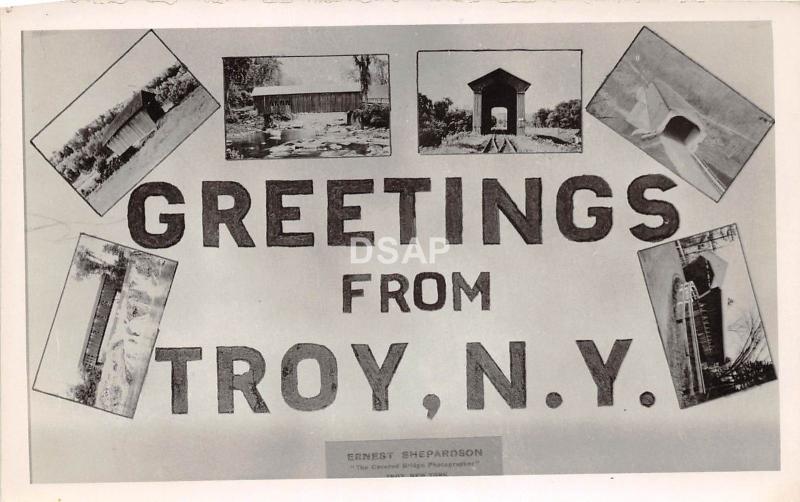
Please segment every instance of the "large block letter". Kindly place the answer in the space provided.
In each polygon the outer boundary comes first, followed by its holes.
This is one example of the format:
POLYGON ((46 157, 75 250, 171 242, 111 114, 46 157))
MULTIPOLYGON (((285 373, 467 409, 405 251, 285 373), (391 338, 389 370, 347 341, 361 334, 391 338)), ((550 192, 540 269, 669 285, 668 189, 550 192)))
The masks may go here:
POLYGON ((302 411, 313 411, 322 409, 328 406, 335 400, 338 386, 338 369, 335 356, 326 346, 308 343, 300 343, 291 347, 285 354, 282 363, 281 378, 281 387, 284 400, 292 408, 302 411), (318 363, 320 376, 320 388, 317 395, 310 397, 304 397, 299 393, 298 382, 298 367, 300 362, 307 359, 313 359, 318 363))
POLYGON ((380 368, 368 344, 353 344, 352 347, 356 358, 363 371, 372 390, 373 409, 376 411, 383 411, 388 410, 389 406, 388 393, 388 388, 406 349, 407 343, 392 343, 389 349, 386 357, 380 368))
POLYGON ((253 348, 242 346, 232 346, 230 347, 217 347, 218 400, 218 413, 234 413, 233 391, 238 390, 243 394, 253 412, 260 413, 268 413, 268 409, 256 386, 265 375, 265 362, 261 354, 253 348), (245 361, 250 367, 244 374, 234 374, 233 361, 245 361))
POLYGON ((613 385, 618 373, 623 360, 632 341, 631 339, 619 339, 614 342, 612 349, 606 362, 604 362, 593 340, 577 340, 576 342, 587 366, 597 387, 597 406, 613 406, 613 385))
POLYGON ((128 226, 131 237, 136 243, 146 248, 154 249, 171 247, 180 241, 185 231, 184 214, 159 214, 159 222, 167 226, 163 233, 157 234, 150 233, 146 229, 145 203, 148 198, 157 196, 164 197, 170 205, 184 203, 183 195, 176 186, 164 182, 148 182, 140 185, 131 193, 128 205, 128 226))
POLYGON ((188 411, 188 385, 187 362, 201 360, 202 358, 202 349, 199 347, 187 347, 183 348, 156 348, 155 353, 155 362, 171 361, 171 406, 173 414, 186 414, 188 411))
POLYGON ((484 376, 486 376, 501 396, 512 409, 526 408, 526 379, 525 356, 525 342, 510 342, 509 346, 510 358, 510 379, 506 377, 481 343, 467 343, 466 358, 467 409, 484 409, 484 376))

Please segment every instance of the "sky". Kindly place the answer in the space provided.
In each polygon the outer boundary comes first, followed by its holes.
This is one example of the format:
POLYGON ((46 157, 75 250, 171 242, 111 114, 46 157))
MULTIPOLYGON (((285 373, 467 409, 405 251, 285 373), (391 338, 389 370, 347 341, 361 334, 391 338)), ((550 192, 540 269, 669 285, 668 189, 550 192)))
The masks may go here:
MULTIPOLYGON (((349 71, 355 68, 352 55, 342 56, 294 57, 284 57, 278 58, 281 63, 281 68, 283 79, 280 85, 321 85, 327 83, 340 83, 353 82, 346 77, 349 71)), ((381 56, 384 60, 387 56, 381 56)))
POLYGON ((33 140, 34 144, 47 156, 60 149, 70 140, 76 131, 92 122, 96 117, 129 98, 136 91, 140 89, 161 72, 178 61, 153 33, 149 32, 118 62, 50 124, 33 140))
POLYGON ((581 64, 579 51, 508 51, 419 52, 418 69, 419 91, 434 101, 447 97, 453 100, 455 107, 470 110, 473 105, 473 94, 467 83, 496 69, 501 68, 531 84, 526 94, 525 102, 526 114, 530 115, 540 108, 552 108, 560 102, 581 98, 581 64))

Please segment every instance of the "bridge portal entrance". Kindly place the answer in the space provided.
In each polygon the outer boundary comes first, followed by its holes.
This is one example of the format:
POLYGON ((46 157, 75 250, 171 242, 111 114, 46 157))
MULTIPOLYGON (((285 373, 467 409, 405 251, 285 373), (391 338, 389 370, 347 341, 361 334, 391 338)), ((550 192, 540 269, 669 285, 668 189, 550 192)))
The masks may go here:
POLYGON ((482 134, 493 134, 493 126, 492 113, 494 108, 506 108, 506 120, 505 133, 514 135, 524 133, 525 116, 525 93, 531 84, 500 68, 491 72, 468 83, 469 87, 473 90, 474 99, 473 106, 473 131, 482 134))

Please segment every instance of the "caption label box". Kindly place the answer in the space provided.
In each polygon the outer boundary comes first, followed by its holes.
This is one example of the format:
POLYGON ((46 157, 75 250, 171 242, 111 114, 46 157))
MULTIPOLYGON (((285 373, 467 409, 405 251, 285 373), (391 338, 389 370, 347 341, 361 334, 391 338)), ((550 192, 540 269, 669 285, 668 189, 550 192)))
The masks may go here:
POLYGON ((332 478, 399 477, 452 476, 494 475, 502 474, 502 437, 471 437, 469 438, 445 438, 326 442, 326 459, 327 477, 332 478))

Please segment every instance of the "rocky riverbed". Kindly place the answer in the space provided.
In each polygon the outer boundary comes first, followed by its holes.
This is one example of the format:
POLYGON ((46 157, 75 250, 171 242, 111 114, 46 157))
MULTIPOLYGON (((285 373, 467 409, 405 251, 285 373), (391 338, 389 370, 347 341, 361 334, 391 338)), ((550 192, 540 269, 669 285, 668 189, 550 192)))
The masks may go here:
POLYGON ((229 160, 263 158, 324 157, 390 156, 390 134, 388 128, 372 128, 346 123, 346 116, 342 113, 318 113, 314 114, 299 114, 294 119, 277 123, 274 127, 263 129, 258 127, 259 120, 254 119, 249 127, 242 124, 235 128, 228 128, 226 140, 226 156, 229 160))

